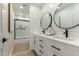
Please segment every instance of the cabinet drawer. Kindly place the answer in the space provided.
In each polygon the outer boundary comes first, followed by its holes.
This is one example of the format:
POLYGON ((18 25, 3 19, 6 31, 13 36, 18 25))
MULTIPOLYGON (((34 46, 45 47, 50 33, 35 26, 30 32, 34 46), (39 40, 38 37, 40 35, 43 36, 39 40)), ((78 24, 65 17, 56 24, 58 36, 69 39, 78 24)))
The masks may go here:
POLYGON ((39 49, 39 55, 42 56, 46 56, 46 53, 44 49, 39 49))
POLYGON ((51 46, 50 44, 49 51, 49 55, 52 56, 61 56, 62 55, 62 51, 57 47, 53 45, 51 46))
POLYGON ((53 56, 61 56, 62 55, 62 51, 60 50, 62 50, 60 46, 56 44, 58 43, 53 40, 48 39, 47 43, 48 41, 47 46, 48 53, 47 51, 48 55, 53 56))
POLYGON ((39 46, 39 51, 41 55, 42 56, 46 56, 46 50, 47 52, 46 47, 47 46, 39 45, 39 46))
POLYGON ((78 48, 65 43, 57 41, 52 40, 51 43, 52 41, 54 42, 50 45, 53 45, 56 47, 52 47, 56 49, 54 51, 56 55, 61 56, 79 56, 79 52, 78 48))
POLYGON ((39 42, 43 43, 45 42, 41 39, 39 39, 39 42))
POLYGON ((40 55, 44 54, 44 51, 40 50, 38 51, 42 54, 40 55))
POLYGON ((45 42, 43 40, 39 39, 38 41, 40 45, 45 45, 45 42))
POLYGON ((39 48, 44 48, 46 46, 40 45, 39 44, 39 48))
POLYGON ((46 42, 44 38, 42 41, 41 37, 38 41, 39 45, 46 46, 46 42))

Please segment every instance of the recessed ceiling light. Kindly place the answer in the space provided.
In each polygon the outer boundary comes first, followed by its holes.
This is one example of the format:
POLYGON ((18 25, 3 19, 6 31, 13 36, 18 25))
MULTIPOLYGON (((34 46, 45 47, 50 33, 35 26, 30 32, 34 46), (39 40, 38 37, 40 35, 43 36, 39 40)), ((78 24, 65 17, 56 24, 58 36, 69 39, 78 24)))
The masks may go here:
POLYGON ((23 9, 23 6, 21 4, 20 9, 23 9))
POLYGON ((49 7, 53 7, 53 4, 49 4, 49 7))

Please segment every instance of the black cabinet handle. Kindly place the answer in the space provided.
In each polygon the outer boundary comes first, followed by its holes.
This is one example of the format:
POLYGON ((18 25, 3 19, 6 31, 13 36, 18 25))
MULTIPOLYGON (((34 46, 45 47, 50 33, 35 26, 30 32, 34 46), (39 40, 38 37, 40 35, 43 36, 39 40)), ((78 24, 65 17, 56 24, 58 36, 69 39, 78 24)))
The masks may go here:
POLYGON ((54 48, 59 51, 61 50, 53 45, 50 46, 54 48))
POLYGON ((42 55, 44 53, 40 50, 38 50, 41 52, 42 55))
POLYGON ((43 40, 38 40, 41 42, 43 42, 43 40))
POLYGON ((44 47, 42 45, 38 45, 42 48, 44 47))
POLYGON ((2 41, 4 43, 8 40, 5 38, 3 38, 2 41))

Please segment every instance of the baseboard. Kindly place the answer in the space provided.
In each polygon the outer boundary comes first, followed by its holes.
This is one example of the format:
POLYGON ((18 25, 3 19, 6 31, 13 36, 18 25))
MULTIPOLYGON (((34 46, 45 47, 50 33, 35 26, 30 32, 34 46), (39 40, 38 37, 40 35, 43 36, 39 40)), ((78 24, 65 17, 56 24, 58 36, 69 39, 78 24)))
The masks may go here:
POLYGON ((26 43, 28 43, 29 39, 20 39, 18 40, 14 40, 15 42, 15 44, 26 43))
POLYGON ((15 44, 14 44, 12 49, 11 50, 10 56, 12 56, 12 54, 14 47, 15 44))

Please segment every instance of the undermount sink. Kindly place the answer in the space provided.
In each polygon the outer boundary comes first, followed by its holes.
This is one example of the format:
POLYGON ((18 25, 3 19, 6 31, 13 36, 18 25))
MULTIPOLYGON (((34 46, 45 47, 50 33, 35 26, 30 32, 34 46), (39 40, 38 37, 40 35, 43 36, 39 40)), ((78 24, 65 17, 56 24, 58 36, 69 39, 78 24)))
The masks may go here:
POLYGON ((55 36, 55 34, 44 34, 47 36, 55 36))
POLYGON ((64 37, 54 34, 45 34, 43 35, 49 36, 55 38, 64 40, 69 41, 75 41, 76 39, 77 38, 73 38, 71 37, 67 38, 63 36, 64 37))
POLYGON ((63 37, 53 36, 55 38, 61 39, 69 41, 75 41, 77 39, 71 38, 67 38, 63 37))

